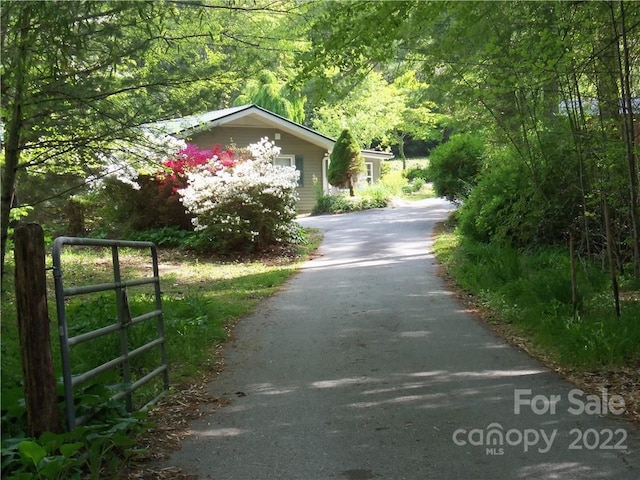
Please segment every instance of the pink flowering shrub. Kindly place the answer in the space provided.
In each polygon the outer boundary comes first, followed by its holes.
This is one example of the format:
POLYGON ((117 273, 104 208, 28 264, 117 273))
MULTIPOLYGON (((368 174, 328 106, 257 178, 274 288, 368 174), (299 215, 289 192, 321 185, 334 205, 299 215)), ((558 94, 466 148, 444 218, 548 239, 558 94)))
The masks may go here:
POLYGON ((297 195, 296 189, 299 173, 294 167, 274 166, 273 161, 279 153, 280 149, 265 138, 249 147, 253 157, 231 165, 228 160, 218 157, 191 170, 186 172, 187 186, 179 190, 182 203, 193 216, 193 224, 212 249, 221 252, 238 252, 245 253, 258 251, 275 244, 297 242, 300 237, 300 226, 295 222, 297 195))
POLYGON ((179 190, 187 186, 187 174, 204 166, 214 166, 218 169, 236 165, 231 150, 222 150, 219 144, 211 149, 199 149, 196 145, 187 144, 186 148, 182 149, 173 157, 163 162, 163 170, 152 177, 139 179, 147 196, 145 194, 147 204, 152 211, 148 213, 154 221, 157 227, 174 226, 189 230, 193 228, 190 215, 186 211, 180 200, 179 190))
POLYGON ((162 185, 171 185, 172 193, 177 195, 178 190, 187 186, 187 173, 195 171, 201 166, 209 164, 215 168, 220 169, 235 166, 235 162, 232 150, 221 150, 220 144, 209 150, 205 149, 201 150, 195 145, 191 144, 187 144, 186 148, 178 152, 175 158, 170 158, 163 162, 163 166, 165 170, 156 176, 155 180, 162 185))
POLYGON ((236 162, 231 150, 224 150, 218 145, 211 149, 201 149, 194 145, 186 144, 178 152, 162 162, 162 169, 153 173, 153 169, 149 165, 145 169, 147 173, 143 174, 138 172, 130 173, 130 178, 123 178, 122 174, 105 182, 102 192, 105 199, 104 218, 107 224, 120 226, 122 230, 113 233, 117 235, 126 235, 131 233, 168 227, 175 227, 189 231, 193 230, 192 217, 186 210, 180 199, 179 190, 187 186, 187 173, 211 164, 216 169, 232 167, 236 162))

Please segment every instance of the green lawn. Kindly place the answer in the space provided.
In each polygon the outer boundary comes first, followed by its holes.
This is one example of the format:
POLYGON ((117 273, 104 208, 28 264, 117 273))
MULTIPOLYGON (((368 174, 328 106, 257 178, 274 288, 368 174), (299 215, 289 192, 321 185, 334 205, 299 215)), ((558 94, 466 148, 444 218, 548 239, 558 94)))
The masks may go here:
MULTIPOLYGON (((428 157, 418 157, 414 158, 406 158, 406 169, 414 167, 425 168, 429 165, 429 161, 428 157)), ((398 158, 395 158, 387 162, 391 165, 393 171, 402 171, 402 160, 398 158)))
MULTIPOLYGON (((171 384, 184 383, 198 376, 215 361, 213 353, 217 344, 225 340, 230 326, 234 320, 250 313, 260 300, 273 294, 298 267, 299 261, 319 245, 319 235, 312 231, 308 236, 308 243, 300 247, 300 256, 294 258, 273 256, 266 261, 226 262, 204 258, 178 250, 160 250, 160 271, 165 332, 171 384)), ((10 258, 1 305, 2 351, 2 393, 21 388, 22 377, 13 287, 12 263, 10 258)), ((65 247, 62 257, 65 286, 93 284, 112 281, 113 276, 109 250, 65 247)), ((67 304, 67 321, 71 332, 76 334, 113 323, 115 315, 114 295, 110 292, 72 297, 67 304)), ((118 336, 108 335, 72 349, 72 371, 78 373, 94 367, 118 354, 118 336)), ((150 275, 149 251, 128 250, 121 254, 122 278, 140 278, 150 275)), ((51 274, 48 283, 48 304, 51 318, 52 346, 57 376, 61 376, 61 366, 53 281, 51 274)), ((148 311, 152 301, 152 290, 148 287, 135 287, 127 290, 132 313, 148 311)), ((151 321, 147 327, 134 327, 132 336, 139 337, 138 343, 155 335, 155 325, 151 321)), ((143 355, 141 362, 158 362, 143 355)), ((138 365, 141 372, 149 369, 150 365, 138 365)))
MULTIPOLYGON (((19 342, 13 286, 13 266, 9 255, 1 308, 2 350, 2 474, 16 478, 114 478, 121 474, 127 459, 139 456, 141 451, 135 438, 149 429, 144 416, 125 414, 123 401, 113 402, 108 400, 120 387, 120 370, 116 368, 74 388, 76 415, 97 412, 88 424, 60 434, 45 432, 39 439, 27 438, 19 342)), ((176 392, 202 381, 204 376, 214 371, 219 345, 227 339, 235 321, 251 312, 260 300, 275 293, 300 264, 321 242, 317 231, 307 230, 306 243, 297 249, 277 252, 254 261, 224 262, 176 250, 161 250, 159 263, 165 336, 171 386, 176 392)), ((113 278, 110 250, 65 247, 62 258, 65 287, 111 282, 113 278)), ((115 323, 115 295, 110 291, 71 297, 66 305, 68 330, 72 336, 115 323)), ((82 373, 118 356, 120 351, 119 333, 109 334, 72 347, 70 356, 73 374, 82 373)), ((120 256, 123 280, 152 276, 149 251, 122 250, 120 256)), ((150 286, 127 287, 131 316, 140 315, 154 309, 153 292, 150 286)), ((48 277, 48 304, 51 321, 51 343, 57 379, 61 377, 61 364, 52 275, 48 277)), ((159 365, 159 349, 155 348, 129 360, 133 380, 140 378, 159 365)), ((133 349, 157 337, 155 321, 137 324, 126 332, 133 349)), ((139 408, 163 388, 159 378, 134 393, 133 406, 139 408)), ((61 387, 58 400, 63 399, 61 387)))

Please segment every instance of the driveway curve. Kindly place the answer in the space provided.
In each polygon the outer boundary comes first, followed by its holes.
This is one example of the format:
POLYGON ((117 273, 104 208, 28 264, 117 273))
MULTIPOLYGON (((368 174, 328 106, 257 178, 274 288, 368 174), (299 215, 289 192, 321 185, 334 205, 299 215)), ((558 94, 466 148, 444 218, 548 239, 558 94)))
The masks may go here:
POLYGON ((602 415, 602 404, 617 411, 620 406, 612 391, 591 399, 526 354, 504 343, 467 312, 437 276, 435 261, 430 251, 432 227, 452 210, 444 200, 430 199, 407 205, 343 215, 305 218, 301 223, 323 229, 325 237, 317 258, 307 262, 277 295, 261 303, 254 314, 238 322, 234 341, 225 348, 226 370, 208 387, 214 395, 229 399, 228 405, 191 423, 191 432, 168 462, 202 479, 300 479, 304 480, 431 479, 640 479, 640 436, 637 429, 618 415, 602 415))

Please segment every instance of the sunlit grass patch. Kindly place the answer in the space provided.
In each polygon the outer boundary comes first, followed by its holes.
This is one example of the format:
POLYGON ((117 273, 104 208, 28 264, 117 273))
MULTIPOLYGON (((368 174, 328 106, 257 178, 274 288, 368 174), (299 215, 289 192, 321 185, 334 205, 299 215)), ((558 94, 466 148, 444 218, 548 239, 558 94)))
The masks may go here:
MULTIPOLYGON (((178 250, 161 250, 159 265, 166 343, 171 383, 180 383, 199 375, 214 362, 214 348, 226 338, 229 326, 237 319, 250 313, 260 300, 275 293, 297 268, 299 260, 318 246, 321 238, 317 231, 309 230, 306 234, 306 242, 299 246, 299 257, 270 258, 266 261, 226 262, 201 257, 178 250)), ((110 249, 69 248, 65 247, 62 254, 63 277, 66 287, 113 282, 113 273, 110 249)), ((21 386, 22 378, 14 297, 11 259, 8 261, 5 290, 2 295, 2 389, 21 386)), ((67 302, 67 321, 72 335, 74 335, 116 322, 115 295, 111 292, 71 297, 67 302)), ((99 339, 72 348, 74 374, 108 361, 119 352, 118 336, 108 335, 99 339)), ((148 277, 153 276, 149 252, 126 249, 120 252, 121 273, 124 279, 148 277)), ((62 376, 53 280, 50 275, 47 284, 54 362, 57 376, 62 376)), ((143 313, 152 302, 153 290, 149 287, 136 287, 127 289, 132 315, 143 313)), ((135 328, 130 334, 136 344, 156 334, 156 327, 153 321, 135 328)), ((144 361, 158 361, 145 354, 137 368, 144 372, 150 368, 144 361)))

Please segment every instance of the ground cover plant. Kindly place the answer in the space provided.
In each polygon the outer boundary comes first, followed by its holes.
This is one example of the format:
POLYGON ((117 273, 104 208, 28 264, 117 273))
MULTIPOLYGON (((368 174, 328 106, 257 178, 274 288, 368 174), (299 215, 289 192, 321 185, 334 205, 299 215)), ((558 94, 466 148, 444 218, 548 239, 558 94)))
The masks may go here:
POLYGON ((547 247, 521 252, 510 246, 472 242, 451 230, 440 234, 436 240, 435 251, 459 286, 476 297, 480 303, 495 312, 497 321, 513 325, 531 338, 564 365, 580 368, 609 368, 637 366, 640 361, 640 303, 637 297, 639 286, 636 279, 629 275, 620 278, 623 295, 621 318, 616 318, 607 275, 600 265, 586 261, 581 263, 577 273, 579 300, 577 311, 573 312, 569 258, 565 248, 547 247))
MULTIPOLYGON (((226 339, 234 321, 250 312, 261 299, 273 294, 296 269, 298 258, 317 247, 319 236, 312 230, 305 235, 306 241, 296 249, 281 249, 247 261, 221 261, 213 257, 198 256, 180 249, 162 250, 160 254, 160 269, 165 332, 172 393, 201 378, 203 372, 213 368, 217 346, 226 339)), ((114 477, 128 460, 142 453, 135 437, 149 426, 145 416, 127 414, 122 403, 108 401, 119 381, 115 373, 99 377, 74 393, 78 405, 88 409, 99 407, 99 413, 89 424, 61 434, 47 433, 38 438, 28 438, 25 433, 25 417, 17 327, 11 281, 9 274, 2 300, 2 475, 17 478, 95 478, 114 477)), ((72 286, 112 281, 109 251, 64 248, 63 257, 65 281, 72 286)), ((71 301, 67 307, 70 328, 75 334, 104 325, 105 319, 113 316, 115 299, 100 293, 82 301, 71 301)), ((73 370, 78 373, 110 359, 118 352, 118 339, 108 336, 76 347, 72 353, 73 370)), ((121 258, 123 278, 148 276, 150 267, 148 255, 128 250, 121 258)), ((133 315, 150 301, 149 292, 142 290, 130 293, 130 304, 133 315)), ((152 355, 142 355, 132 367, 141 374, 156 366, 158 359, 152 355)), ((138 407, 161 388, 159 382, 148 386, 134 396, 134 405, 138 407)), ((132 332, 130 340, 135 344, 155 335, 155 325, 148 325, 132 332)), ((57 329, 52 327, 52 346, 57 377, 61 375, 57 329)), ((48 286, 50 318, 56 319, 52 280, 48 286)), ((60 387, 59 402, 64 400, 60 387)))
POLYGON ((442 227, 435 240, 434 250, 449 280, 465 302, 504 338, 533 355, 586 391, 597 393, 603 388, 621 394, 625 399, 628 417, 640 422, 640 378, 638 374, 640 363, 640 302, 638 281, 630 274, 621 277, 621 317, 616 316, 608 275, 600 263, 581 260, 577 275, 579 302, 575 312, 572 304, 570 262, 566 249, 549 246, 522 252, 509 246, 481 243, 465 238, 450 222, 442 227))
MULTIPOLYGON (((427 184, 422 178, 415 176, 411 179, 407 178, 406 171, 399 170, 395 167, 401 165, 398 163, 394 165, 388 163, 383 163, 383 173, 379 182, 372 185, 360 186, 354 190, 354 197, 347 193, 333 193, 325 194, 316 182, 316 203, 312 211, 312 215, 325 214, 337 214, 358 211, 375 208, 383 208, 389 205, 393 198, 402 198, 408 200, 417 200, 435 197, 435 193, 431 184, 427 184)), ((415 166, 411 169, 421 169, 415 166)))

